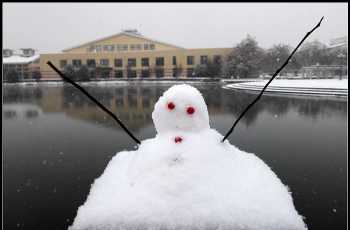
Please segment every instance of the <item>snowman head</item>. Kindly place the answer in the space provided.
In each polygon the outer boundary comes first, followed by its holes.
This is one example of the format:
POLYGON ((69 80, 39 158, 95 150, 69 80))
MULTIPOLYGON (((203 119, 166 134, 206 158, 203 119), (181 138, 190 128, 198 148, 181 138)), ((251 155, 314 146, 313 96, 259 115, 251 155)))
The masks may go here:
POLYGON ((182 84, 173 86, 166 91, 164 93, 159 99, 155 105, 154 110, 152 114, 152 118, 155 125, 156 131, 160 134, 168 132, 184 131, 195 132, 200 131, 205 129, 209 129, 209 117, 207 107, 203 98, 200 92, 195 88, 189 85, 182 84))

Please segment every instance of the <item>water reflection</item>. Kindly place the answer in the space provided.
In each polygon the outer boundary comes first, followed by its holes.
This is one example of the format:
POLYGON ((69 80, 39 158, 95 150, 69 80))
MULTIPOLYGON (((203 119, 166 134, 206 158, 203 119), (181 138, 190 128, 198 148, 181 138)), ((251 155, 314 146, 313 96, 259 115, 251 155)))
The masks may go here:
MULTIPOLYGON (((62 87, 49 88, 51 90, 45 90, 41 87, 24 87, 16 86, 4 88, 4 97, 5 109, 3 112, 5 119, 9 119, 17 117, 17 110, 10 110, 11 106, 6 104, 18 102, 31 102, 35 101, 41 109, 28 110, 28 106, 21 106, 26 109, 24 117, 31 118, 37 117, 43 111, 46 113, 59 112, 63 112, 72 117, 118 129, 120 128, 115 122, 82 93, 76 89, 68 85, 62 87)), ((86 86, 84 87, 103 104, 119 117, 130 129, 137 130, 151 122, 151 114, 157 100, 169 86, 158 87, 142 86, 114 87, 86 86)), ((346 116, 347 110, 346 101, 327 99, 295 97, 279 97, 265 95, 243 118, 241 122, 248 126, 254 123, 260 113, 265 111, 275 116, 281 117, 292 110, 298 112, 299 115, 313 119, 317 119, 326 116, 331 116, 331 111, 336 111, 342 116, 346 116)), ((202 93, 206 101, 210 115, 215 115, 219 114, 226 115, 239 116, 246 106, 255 99, 256 95, 242 92, 222 89, 218 89, 219 86, 204 87, 198 86, 202 93)))
MULTIPOLYGON (((101 175, 110 159, 117 152, 127 149, 132 149, 134 143, 120 128, 117 123, 79 91, 69 85, 49 86, 23 86, 9 85, 3 88, 4 162, 4 229, 13 229, 19 226, 23 229, 65 229, 72 223, 78 207, 85 201, 91 185, 97 177, 101 175)), ((283 182, 291 187, 296 208, 306 219, 309 229, 343 229, 346 224, 346 166, 347 146, 346 142, 347 102, 321 98, 286 97, 266 95, 248 112, 230 138, 231 143, 244 150, 253 152, 263 159, 276 173, 283 182)), ((94 86, 90 85, 84 86, 87 90, 119 117, 133 132, 141 140, 155 136, 155 132, 151 117, 155 102, 170 85, 153 85, 94 86)), ((231 126, 233 121, 257 95, 236 91, 226 90, 215 84, 199 84, 195 86, 202 92, 208 106, 212 127, 223 133, 231 126)))
MULTIPOLYGON (((264 95, 261 100, 252 107, 246 115, 242 118, 242 122, 249 126, 255 121, 259 114, 265 111, 272 115, 280 117, 292 111, 297 111, 299 115, 303 116, 307 118, 316 119, 328 116, 332 116, 332 112, 335 112, 341 116, 346 118, 347 110, 346 101, 342 100, 337 100, 330 98, 316 98, 285 96, 280 96, 264 95)), ((223 102, 221 106, 228 108, 233 115, 237 117, 246 107, 250 103, 256 98, 256 94, 250 94, 236 91, 227 92, 226 96, 221 98, 223 102)))
POLYGON ((21 103, 11 104, 6 104, 6 102, 3 106, 3 116, 5 120, 10 119, 32 119, 36 118, 42 114, 42 110, 39 106, 32 104, 21 103))

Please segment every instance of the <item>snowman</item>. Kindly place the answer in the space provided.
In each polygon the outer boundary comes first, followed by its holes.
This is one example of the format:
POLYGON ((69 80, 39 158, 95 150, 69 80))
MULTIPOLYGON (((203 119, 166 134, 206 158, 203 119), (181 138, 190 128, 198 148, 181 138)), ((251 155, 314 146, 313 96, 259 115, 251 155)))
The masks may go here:
POLYGON ((247 230, 302 230, 307 229, 302 218, 295 209, 291 195, 288 189, 265 163, 254 154, 245 152, 232 145, 227 141, 221 142, 223 136, 215 130, 210 128, 208 110, 201 93, 195 88, 185 84, 172 86, 159 99, 155 106, 152 117, 157 133, 155 138, 142 141, 137 150, 119 152, 112 158, 104 172, 93 184, 86 202, 79 208, 73 224, 69 229, 74 230, 92 229, 96 230, 143 229, 162 230, 194 229, 247 230))

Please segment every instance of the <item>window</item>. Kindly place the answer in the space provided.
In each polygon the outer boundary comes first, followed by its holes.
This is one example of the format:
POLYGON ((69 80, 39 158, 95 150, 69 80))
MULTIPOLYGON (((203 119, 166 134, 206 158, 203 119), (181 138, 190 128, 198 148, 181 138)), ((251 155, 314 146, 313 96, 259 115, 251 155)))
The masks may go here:
POLYGON ((141 71, 141 77, 144 78, 148 78, 150 75, 150 71, 147 69, 145 69, 141 71))
POLYGON ((208 62, 208 56, 200 56, 200 64, 202 65, 206 65, 208 62))
POLYGON ((190 77, 188 78, 193 77, 194 77, 195 73, 194 75, 194 69, 192 68, 188 68, 187 71, 187 77, 190 77))
POLYGON ((137 73, 136 70, 134 70, 128 69, 127 72, 127 77, 130 78, 136 78, 137 77, 137 73))
POLYGON ((64 68, 67 64, 67 60, 60 60, 60 68, 64 68))
POLYGON ((155 70, 156 78, 160 78, 164 77, 164 69, 162 68, 158 68, 155 70))
POLYGON ((217 64, 221 63, 221 56, 219 55, 214 55, 213 60, 215 61, 213 62, 217 64))
POLYGON ((144 44, 144 50, 149 50, 149 44, 144 44))
POLYGON ((151 50, 154 50, 155 48, 155 44, 150 44, 149 46, 151 50))
POLYGON ((96 75, 102 78, 107 78, 111 77, 112 69, 113 68, 105 67, 99 67, 97 68, 96 69, 96 75))
POLYGON ((142 65, 143 66, 149 66, 149 58, 143 58, 141 59, 142 65))
POLYGON ((128 45, 126 44, 117 44, 119 45, 115 45, 117 46, 117 50, 119 51, 123 51, 128 50, 128 45))
POLYGON ((93 59, 87 59, 87 66, 90 67, 96 67, 96 61, 93 59))
POLYGON ((141 44, 137 44, 136 47, 137 50, 141 50, 142 48, 141 44))
POLYGON ((121 70, 116 70, 115 73, 115 77, 118 78, 123 78, 123 71, 121 70))
POLYGON ((187 56, 187 65, 194 65, 194 56, 187 56))
POLYGON ((95 46, 96 52, 101 52, 101 45, 97 45, 95 46))
POLYGON ((136 67, 136 59, 134 58, 129 58, 128 61, 128 66, 131 67, 136 67))
POLYGON ((115 67, 122 67, 123 65, 123 60, 121 59, 115 59, 114 63, 115 65, 115 67))
POLYGON ((72 61, 72 65, 75 67, 80 67, 82 63, 80 59, 73 59, 72 61))
POLYGON ((117 43, 116 48, 118 51, 122 51, 123 49, 123 45, 118 44, 117 43))
POLYGON ((94 52, 95 50, 95 45, 91 45, 88 49, 88 52, 94 52))
POLYGON ((133 44, 130 45, 130 50, 134 50, 135 49, 135 45, 133 44))
POLYGON ((103 66, 109 66, 109 60, 107 59, 101 59, 100 61, 100 65, 103 66))
POLYGON ((114 45, 104 45, 103 47, 103 51, 113 51, 114 49, 114 45))
POLYGON ((172 59, 172 63, 173 65, 177 65, 177 63, 176 56, 173 56, 172 59))
POLYGON ((156 66, 164 66, 164 57, 156 57, 156 66))
POLYGON ((107 45, 107 51, 113 52, 114 50, 114 45, 107 45))

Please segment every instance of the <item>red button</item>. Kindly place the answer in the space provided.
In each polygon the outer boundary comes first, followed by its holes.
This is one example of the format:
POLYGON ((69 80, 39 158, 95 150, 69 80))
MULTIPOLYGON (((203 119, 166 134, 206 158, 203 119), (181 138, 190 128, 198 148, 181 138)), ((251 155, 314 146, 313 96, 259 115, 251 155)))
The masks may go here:
POLYGON ((192 114, 196 111, 195 110, 193 107, 188 107, 187 109, 187 113, 191 115, 192 114))
POLYGON ((167 106, 169 110, 173 110, 175 108, 175 104, 171 102, 170 103, 169 102, 167 106))
POLYGON ((182 138, 180 137, 175 137, 175 143, 179 143, 182 142, 182 138))

